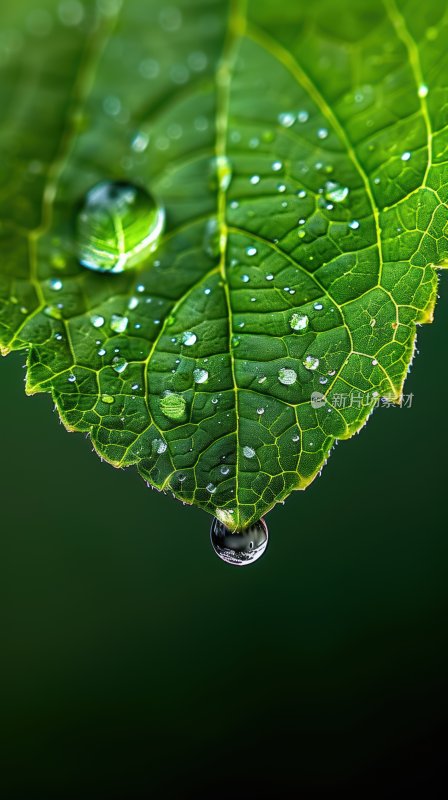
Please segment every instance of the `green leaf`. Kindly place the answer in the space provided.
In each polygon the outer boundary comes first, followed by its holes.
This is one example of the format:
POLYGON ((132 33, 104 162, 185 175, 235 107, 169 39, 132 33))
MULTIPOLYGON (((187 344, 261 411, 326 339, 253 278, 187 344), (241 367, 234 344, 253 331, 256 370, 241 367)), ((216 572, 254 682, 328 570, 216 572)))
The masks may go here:
POLYGON ((28 347, 27 392, 51 391, 66 427, 89 433, 97 453, 116 466, 135 465, 148 482, 210 512, 235 529, 253 522, 296 488, 305 488, 321 469, 336 440, 349 438, 364 424, 382 395, 399 402, 414 348, 417 325, 431 320, 436 297, 438 267, 447 260, 448 18, 445 0, 354 0, 277 3, 272 0, 184 0, 172 6, 157 0, 100 0, 96 2, 3 3, 0 15, 1 193, 0 341, 4 352, 28 347), (75 218, 89 188, 104 180, 122 180, 146 188, 166 210, 166 228, 159 245, 141 268, 118 275, 98 274, 79 266, 75 218))

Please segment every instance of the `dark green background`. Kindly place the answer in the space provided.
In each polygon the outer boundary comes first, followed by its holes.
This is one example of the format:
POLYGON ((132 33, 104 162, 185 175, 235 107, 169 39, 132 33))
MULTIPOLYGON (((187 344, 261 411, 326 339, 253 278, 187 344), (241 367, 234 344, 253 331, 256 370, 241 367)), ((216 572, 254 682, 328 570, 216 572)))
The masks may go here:
POLYGON ((7 797, 133 797, 222 798, 332 795, 335 789, 382 787, 395 791, 414 785, 426 796, 442 796, 436 786, 445 762, 446 680, 448 653, 446 630, 448 543, 446 520, 446 479, 448 374, 446 364, 448 276, 444 276, 435 324, 419 330, 419 354, 405 388, 415 395, 412 409, 380 409, 360 435, 336 448, 322 476, 304 493, 296 493, 269 515, 270 543, 266 556, 252 568, 236 569, 219 562, 208 544, 210 517, 147 489, 134 471, 120 472, 100 462, 80 434, 67 435, 52 412, 49 396, 24 397, 22 357, 16 354, 0 363, 1 519, 1 782, 7 797))

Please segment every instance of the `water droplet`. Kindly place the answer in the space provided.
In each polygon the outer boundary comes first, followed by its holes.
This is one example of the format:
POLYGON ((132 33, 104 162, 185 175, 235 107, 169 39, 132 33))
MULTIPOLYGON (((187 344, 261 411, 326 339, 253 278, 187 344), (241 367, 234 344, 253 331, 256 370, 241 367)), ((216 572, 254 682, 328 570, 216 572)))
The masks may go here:
POLYGON ((323 309, 323 304, 319 302, 316 302, 313 307, 315 310, 319 311, 323 309))
POLYGON ((210 483, 207 484, 206 489, 210 494, 214 494, 215 493, 217 488, 214 484, 210 482, 210 483))
POLYGON ((223 476, 227 476, 230 472, 230 467, 226 465, 222 465, 220 468, 220 471, 223 476))
POLYGON ((78 254, 81 264, 89 269, 102 272, 119 273, 132 268, 143 262, 150 252, 156 248, 163 230, 165 215, 164 210, 145 189, 120 181, 103 181, 94 186, 87 193, 77 219, 78 254))
POLYGON ((272 170, 275 172, 281 171, 283 167, 283 165, 281 161, 274 161, 272 164, 272 170))
POLYGON ((237 566, 244 566, 253 563, 261 557, 265 551, 268 543, 268 530, 264 519, 262 519, 240 532, 231 532, 224 523, 215 518, 212 523, 210 533, 212 546, 217 555, 224 561, 229 564, 237 566))
POLYGON ((55 340, 60 341, 64 338, 63 337, 62 334, 58 333, 57 332, 54 336, 55 340))
POLYGON ((51 279, 49 283, 50 287, 53 291, 59 291, 62 289, 63 285, 61 280, 59 279, 51 279))
POLYGON ((328 381, 328 378, 323 376, 319 378, 319 382, 321 385, 325 385, 328 381))
POLYGON ((208 380, 209 374, 207 370, 199 368, 193 370, 193 374, 194 382, 197 384, 202 384, 206 382, 208 380))
POLYGON ((268 281, 272 281, 274 279, 274 275, 272 273, 268 273, 270 274, 267 274, 265 279, 268 281))
POLYGON ((110 395, 106 394, 103 394, 101 397, 102 402, 103 402, 106 404, 111 404, 114 402, 114 398, 110 395))
POLYGON ((115 357, 112 362, 113 369, 119 374, 123 373, 126 369, 128 365, 128 363, 125 358, 121 357, 115 357))
POLYGON ((355 230, 359 229, 360 225, 359 221, 355 220, 351 220, 353 221, 349 222, 349 228, 353 230, 355 230))
POLYGON ((297 378, 297 374, 295 370, 286 368, 280 368, 278 375, 278 381, 284 385, 292 385, 296 382, 297 378))
POLYGON ((246 274, 242 274, 241 277, 242 282, 246 283, 250 281, 250 277, 246 274))
POLYGON ((76 376, 74 374, 70 374, 68 377, 68 382, 72 383, 76 382, 76 376))
POLYGON ((113 314, 111 318, 110 326, 112 330, 116 333, 122 333, 126 331, 128 324, 128 318, 117 314, 113 314))
POLYGON ((227 190, 230 184, 232 176, 232 171, 229 159, 224 155, 219 155, 214 158, 211 163, 210 174, 210 185, 212 189, 219 189, 224 192, 227 190))
POLYGON ((344 201, 348 195, 349 191, 348 187, 342 185, 336 182, 332 181, 326 181, 324 189, 324 196, 327 201, 338 203, 344 201))
POLYGON ((257 407, 257 414, 261 416, 262 415, 265 413, 265 409, 263 407, 259 407, 258 409, 257 407))
POLYGON ((429 91, 428 87, 424 84, 421 84, 418 89, 418 96, 423 99, 427 97, 429 91))
POLYGON ((185 331, 182 335, 181 339, 182 343, 183 344, 187 346, 191 346, 195 344, 197 340, 197 335, 190 331, 185 331))
POLYGON ((289 112, 284 112, 280 114, 279 113, 278 120, 279 122, 283 127, 288 128, 292 126, 293 125, 295 121, 295 117, 293 113, 289 112))
POLYGON ((307 326, 308 326, 309 320, 308 316, 303 314, 293 313, 289 320, 289 323, 292 330, 299 331, 306 330, 307 326))
POLYGON ((253 185, 257 185, 260 181, 260 176, 258 175, 252 175, 250 178, 250 183, 253 185))
POLYGON ((154 454, 158 454, 159 455, 164 453, 167 449, 167 444, 163 439, 159 439, 157 438, 153 440, 152 445, 152 450, 154 454))
POLYGON ((96 328, 99 328, 103 326, 105 321, 103 316, 95 314, 90 317, 91 324, 96 328))
POLYGON ((148 133, 144 132, 137 132, 134 136, 131 143, 131 147, 133 151, 137 153, 141 153, 145 151, 148 146, 150 137, 148 133))
POLYGON ((255 450, 252 448, 248 446, 244 446, 243 449, 243 453, 246 458, 251 459, 255 456, 255 450))
POLYGON ((374 366, 378 365, 378 361, 377 359, 373 359, 372 362, 371 362, 373 366, 374 366))
POLYGON ((98 356, 102 356, 106 355, 106 349, 102 348, 101 347, 98 351, 98 356))
POLYGON ((266 376, 262 376, 258 378, 258 382, 259 384, 263 384, 267 379, 267 377, 266 376))
POLYGON ((308 355, 303 362, 303 364, 307 370, 316 370, 319 365, 319 360, 318 358, 311 355, 308 355))
POLYGON ((326 139, 328 136, 328 131, 327 129, 322 127, 318 129, 317 134, 318 138, 322 140, 326 139))
POLYGON ((172 392, 166 392, 160 399, 160 408, 162 412, 167 418, 175 420, 180 420, 184 418, 186 409, 186 400, 182 395, 172 392))
POLYGON ((204 249, 208 256, 215 259, 220 255, 221 247, 220 249, 221 237, 220 227, 218 220, 214 217, 207 221, 204 232, 204 249))
POLYGON ((309 118, 309 114, 306 110, 302 110, 298 112, 297 117, 299 123, 305 123, 309 118))
POLYGON ((406 151, 402 154, 401 159, 401 160, 405 162, 409 161, 411 157, 411 153, 408 151, 406 151))
POLYGON ((247 255, 251 257, 257 254, 257 250, 254 246, 250 246, 246 248, 246 251, 247 255))
POLYGON ((279 184, 277 187, 277 191, 280 193, 284 193, 286 190, 286 185, 284 184, 279 184))

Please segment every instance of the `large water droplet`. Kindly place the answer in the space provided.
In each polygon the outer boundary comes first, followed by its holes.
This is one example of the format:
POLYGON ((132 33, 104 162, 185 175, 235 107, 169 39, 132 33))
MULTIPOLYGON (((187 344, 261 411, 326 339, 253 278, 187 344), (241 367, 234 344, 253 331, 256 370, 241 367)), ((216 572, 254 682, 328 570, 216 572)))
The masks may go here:
POLYGON ((212 523, 210 533, 212 546, 218 556, 227 563, 237 566, 244 566, 253 563, 261 557, 265 551, 268 543, 268 528, 263 518, 257 522, 240 532, 232 532, 219 520, 215 518, 212 523))
POLYGON ((125 358, 121 357, 115 357, 113 360, 112 365, 114 370, 119 374, 123 373, 126 369, 128 365, 128 363, 125 358))
POLYGON ((119 273, 137 266, 143 262, 150 252, 156 248, 163 230, 165 215, 164 210, 147 191, 140 187, 121 181, 104 181, 97 184, 88 191, 77 217, 78 255, 82 265, 92 270, 113 273, 119 273))
POLYGON ((181 339, 182 343, 187 346, 191 346, 195 344, 197 340, 197 335, 190 331, 187 331, 182 334, 181 339))
POLYGON ((200 384, 204 383, 208 380, 209 374, 207 370, 199 368, 193 370, 193 375, 194 381, 196 384, 200 384))
POLYGON ((278 381, 284 385, 292 385, 296 382, 297 378, 297 374, 295 370, 286 368, 280 368, 278 375, 278 381))
POLYGON ((328 201, 337 203, 342 202, 345 200, 349 193, 348 187, 342 185, 336 182, 332 181, 327 181, 325 185, 324 197, 328 201))
POLYGON ((168 418, 174 420, 179 420, 184 419, 186 407, 186 400, 182 395, 172 392, 168 392, 160 398, 160 408, 163 414, 168 418))
POLYGON ((306 330, 307 326, 308 326, 309 320, 308 316, 304 314, 293 313, 289 320, 289 323, 292 330, 297 331, 301 331, 306 330))

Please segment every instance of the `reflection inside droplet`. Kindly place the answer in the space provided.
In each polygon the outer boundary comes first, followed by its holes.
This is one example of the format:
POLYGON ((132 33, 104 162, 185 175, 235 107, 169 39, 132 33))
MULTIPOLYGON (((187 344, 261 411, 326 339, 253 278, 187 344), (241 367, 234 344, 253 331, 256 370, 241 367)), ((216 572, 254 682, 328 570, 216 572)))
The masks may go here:
POLYGON ((81 264, 89 269, 102 272, 118 273, 139 266, 157 246, 163 230, 165 215, 163 207, 158 205, 152 195, 143 188, 121 181, 103 181, 94 186, 87 192, 77 218, 78 256, 81 264))
POLYGON ((227 563, 237 566, 244 566, 252 563, 259 559, 265 551, 268 543, 268 529, 263 517, 257 522, 240 532, 232 532, 219 520, 214 518, 211 527, 210 535, 213 548, 218 556, 227 563))

